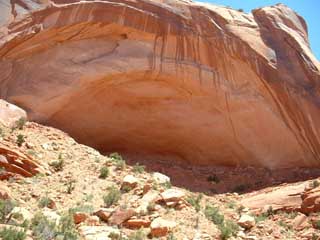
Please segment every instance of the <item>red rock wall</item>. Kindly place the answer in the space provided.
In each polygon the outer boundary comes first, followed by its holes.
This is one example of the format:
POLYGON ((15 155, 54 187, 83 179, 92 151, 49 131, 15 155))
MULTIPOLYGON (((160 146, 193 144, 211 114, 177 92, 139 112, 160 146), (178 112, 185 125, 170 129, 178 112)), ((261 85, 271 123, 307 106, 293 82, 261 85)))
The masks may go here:
POLYGON ((34 5, 29 14, 17 13, 14 21, 8 20, 2 29, 0 35, 0 96, 25 108, 32 119, 58 127, 68 132, 82 142, 106 151, 119 151, 131 157, 186 161, 193 164, 254 165, 270 167, 318 166, 320 162, 320 130, 319 63, 310 51, 306 25, 303 19, 284 5, 258 9, 249 14, 226 8, 186 1, 89 1, 80 3, 76 1, 57 0, 52 4, 34 5))

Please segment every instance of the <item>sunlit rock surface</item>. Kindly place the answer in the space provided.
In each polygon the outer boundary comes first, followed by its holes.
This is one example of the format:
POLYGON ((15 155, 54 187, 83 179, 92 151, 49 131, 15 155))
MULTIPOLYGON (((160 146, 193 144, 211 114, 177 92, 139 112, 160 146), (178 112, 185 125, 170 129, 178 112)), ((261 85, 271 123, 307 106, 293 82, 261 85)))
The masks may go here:
POLYGON ((179 160, 194 164, 251 165, 275 168, 298 166, 320 166, 320 67, 309 47, 306 23, 301 17, 284 5, 278 5, 255 10, 249 14, 224 7, 183 0, 110 0, 74 1, 60 0, 49 1, 21 0, 0 2, 0 97, 27 110, 30 119, 63 129, 83 143, 96 147, 103 151, 118 151, 132 158, 179 160))

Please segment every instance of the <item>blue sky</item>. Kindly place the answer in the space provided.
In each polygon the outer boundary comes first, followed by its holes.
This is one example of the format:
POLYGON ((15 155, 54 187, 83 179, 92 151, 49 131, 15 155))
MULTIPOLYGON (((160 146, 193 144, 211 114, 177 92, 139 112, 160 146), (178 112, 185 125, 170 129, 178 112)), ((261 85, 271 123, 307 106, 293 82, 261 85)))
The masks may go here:
POLYGON ((313 52, 316 56, 319 61, 320 59, 320 0, 197 0, 204 2, 214 3, 219 5, 230 6, 236 9, 242 9, 247 12, 251 12, 252 9, 264 6, 273 5, 279 3, 283 3, 290 7, 300 14, 307 22, 308 26, 309 38, 311 46, 313 52))

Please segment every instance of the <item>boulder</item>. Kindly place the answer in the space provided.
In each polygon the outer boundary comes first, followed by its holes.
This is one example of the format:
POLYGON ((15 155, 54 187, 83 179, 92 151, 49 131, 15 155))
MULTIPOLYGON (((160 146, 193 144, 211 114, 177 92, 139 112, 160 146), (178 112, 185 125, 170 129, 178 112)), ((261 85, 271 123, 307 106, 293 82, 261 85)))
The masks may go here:
POLYGON ((125 222, 124 221, 124 226, 130 229, 136 229, 145 228, 149 227, 151 223, 150 219, 146 218, 133 218, 135 217, 131 218, 125 222))
POLYGON ((156 172, 152 174, 153 179, 156 183, 161 184, 170 183, 170 178, 167 176, 161 173, 157 172, 156 172))
POLYGON ((126 175, 123 180, 122 182, 121 189, 125 190, 129 189, 130 190, 135 188, 138 184, 138 179, 132 175, 126 175))
POLYGON ((5 101, 2 99, 0 99, 0 124, 2 124, 8 127, 12 128, 16 127, 17 123, 20 119, 27 119, 27 116, 26 111, 25 111, 17 106, 9 103, 5 101))
POLYGON ((308 225, 308 218, 305 214, 299 213, 298 214, 293 220, 292 223, 293 228, 298 231, 301 230, 305 229, 308 225))
POLYGON ((255 226, 255 221, 254 217, 247 215, 242 215, 238 221, 239 226, 240 226, 246 229, 249 229, 255 226))
POLYGON ((99 217, 100 219, 101 220, 105 222, 108 222, 108 220, 112 214, 112 213, 114 210, 115 209, 105 208, 100 208, 99 210, 94 213, 94 215, 99 217))
POLYGON ((87 218, 89 217, 88 214, 81 212, 75 212, 73 215, 73 219, 75 224, 79 224, 86 221, 87 218))
POLYGON ((13 217, 14 218, 18 215, 17 219, 18 217, 19 221, 20 219, 19 215, 20 216, 22 217, 21 222, 23 222, 25 220, 30 221, 32 219, 33 215, 30 211, 25 208, 21 207, 14 207, 10 213, 13 217))
POLYGON ((160 194, 162 198, 162 202, 163 200, 167 206, 171 207, 175 207, 175 206, 183 204, 183 203, 182 199, 185 197, 185 193, 183 191, 176 189, 168 189, 160 194))
POLYGON ((152 237, 163 237, 167 235, 172 229, 176 227, 176 223, 175 222, 166 220, 159 217, 160 218, 157 218, 152 221, 150 226, 151 232, 152 237))
POLYGON ((119 225, 123 223, 124 222, 137 214, 135 210, 133 209, 124 209, 118 208, 120 209, 115 210, 112 214, 110 218, 108 219, 108 223, 111 225, 119 225))
POLYGON ((315 212, 319 212, 320 210, 320 187, 316 187, 316 188, 309 190, 304 191, 301 195, 302 200, 301 207, 301 212, 305 214, 309 214, 315 212))

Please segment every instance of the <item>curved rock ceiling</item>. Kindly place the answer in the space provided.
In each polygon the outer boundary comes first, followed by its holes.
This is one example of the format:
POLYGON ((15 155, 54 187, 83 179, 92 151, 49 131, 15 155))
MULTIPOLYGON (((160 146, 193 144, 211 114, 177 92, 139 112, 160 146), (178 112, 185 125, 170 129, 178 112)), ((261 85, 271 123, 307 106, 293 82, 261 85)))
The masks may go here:
POLYGON ((97 148, 105 152, 118 151, 132 158, 159 159, 170 161, 180 160, 192 164, 250 165, 276 168, 320 165, 320 65, 311 52, 308 40, 306 22, 284 4, 255 10, 249 14, 228 8, 184 0, 167 0, 71 1, 63 0, 47 1, 21 1, 1 6, 0 51, 0 97, 25 108, 32 120, 55 126, 67 132, 81 142, 97 148))

